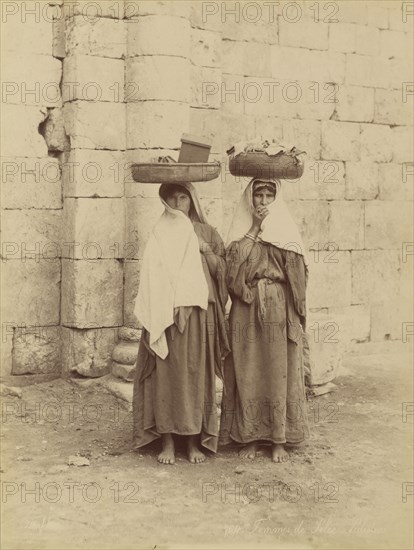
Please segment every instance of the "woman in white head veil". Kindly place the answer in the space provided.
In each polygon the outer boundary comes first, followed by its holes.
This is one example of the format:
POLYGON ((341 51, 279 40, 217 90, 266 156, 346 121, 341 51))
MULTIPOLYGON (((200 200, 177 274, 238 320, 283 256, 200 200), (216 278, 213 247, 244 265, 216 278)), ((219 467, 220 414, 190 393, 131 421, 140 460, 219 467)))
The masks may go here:
POLYGON ((215 402, 215 375, 222 377, 222 357, 229 351, 224 319, 224 310, 227 299, 225 280, 225 256, 224 245, 216 230, 207 224, 194 188, 191 184, 170 185, 165 184, 160 187, 159 194, 165 210, 151 231, 144 254, 138 294, 135 306, 135 313, 143 328, 137 361, 133 401, 134 429, 134 448, 140 448, 158 438, 162 438, 162 451, 158 457, 159 462, 170 465, 175 462, 174 434, 187 436, 187 451, 189 460, 194 463, 203 462, 205 457, 198 445, 216 453, 218 440, 218 420, 215 402))
POLYGON ((220 440, 224 445, 233 441, 246 445, 240 452, 241 457, 254 458, 260 442, 271 444, 273 462, 283 462, 289 458, 285 445, 297 445, 308 437, 308 427, 306 415, 304 378, 302 358, 302 335, 306 320, 306 299, 307 265, 303 243, 298 229, 287 208, 280 191, 280 180, 254 179, 246 187, 234 216, 229 234, 227 256, 227 283, 232 302, 229 324, 231 354, 226 357, 225 378, 220 431, 220 440))

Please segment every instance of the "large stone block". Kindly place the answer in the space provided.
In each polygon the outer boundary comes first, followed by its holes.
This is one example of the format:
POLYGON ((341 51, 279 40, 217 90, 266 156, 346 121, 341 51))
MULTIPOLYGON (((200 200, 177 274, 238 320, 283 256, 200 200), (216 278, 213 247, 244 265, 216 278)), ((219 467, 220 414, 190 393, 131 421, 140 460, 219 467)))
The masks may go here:
POLYGON ((62 165, 63 193, 63 197, 122 197, 124 193, 124 188, 125 170, 126 162, 124 153, 119 151, 92 150, 90 149, 73 149, 67 156, 62 165))
POLYGON ((346 69, 346 56, 345 54, 332 51, 326 51, 310 50, 309 52, 311 65, 309 69, 310 73, 308 80, 340 84, 344 82, 346 69))
POLYGON ((354 53, 356 49, 356 25, 347 23, 342 23, 338 22, 338 23, 330 25, 329 32, 329 48, 334 51, 348 53, 354 53))
POLYGON ((62 327, 62 371, 67 374, 74 373, 88 377, 99 377, 108 374, 111 368, 111 357, 112 351, 117 342, 116 337, 116 327, 112 328, 102 328, 97 324, 92 328, 83 330, 72 328, 62 327))
POLYGON ((392 150, 390 146, 392 142, 392 131, 390 127, 385 125, 361 124, 360 147, 361 160, 366 160, 380 162, 389 162, 392 158, 392 150))
POLYGON ((2 182, 1 199, 3 208, 8 209, 28 208, 45 209, 60 209, 62 206, 61 189, 61 171, 59 162, 57 158, 47 157, 42 159, 21 157, 3 157, 1 160, 1 178, 2 182))
POLYGON ((335 120, 341 121, 372 122, 374 117, 374 89, 372 88, 356 86, 340 86, 336 95, 338 100, 336 104, 336 113, 335 120))
POLYGON ((412 242, 413 228, 413 206, 411 202, 370 201, 365 204, 365 248, 370 249, 401 249, 404 243, 412 242))
POLYGON ((379 199, 389 201, 410 200, 409 190, 412 189, 412 175, 411 180, 404 177, 403 165, 399 164, 390 163, 388 164, 379 164, 378 167, 379 193, 379 199))
POLYGON ((311 200, 312 199, 339 200, 345 198, 345 170, 343 162, 335 161, 309 161, 305 159, 305 166, 304 173, 301 178, 297 181, 286 180, 283 185, 283 191, 285 200, 294 200, 298 198, 311 200))
POLYGON ((189 114, 190 109, 188 105, 183 103, 165 101, 143 101, 145 102, 131 103, 127 104, 127 140, 128 148, 179 148, 181 144, 180 140, 183 132, 189 128, 189 114), (151 124, 147 123, 151 120, 151 124))
POLYGON ((400 31, 382 30, 380 33, 380 55, 384 57, 390 58, 397 57, 404 57, 406 54, 406 46, 405 33, 400 31))
POLYGON ((61 373, 61 349, 60 326, 46 327, 35 326, 21 329, 15 329, 13 343, 12 366, 12 370, 11 374, 15 375, 30 374, 38 374, 61 373))
POLYGON ((62 88, 64 101, 82 100, 87 101, 93 101, 124 102, 124 61, 120 59, 113 59, 106 57, 100 57, 96 56, 75 54, 67 57, 63 61, 63 75, 62 88))
POLYGON ((322 83, 326 82, 337 83, 343 83, 345 75, 345 55, 334 51, 329 51, 307 50, 303 48, 295 48, 279 46, 270 46, 271 56, 271 76, 277 79, 297 79, 303 81, 312 81, 322 83))
POLYGON ((210 31, 202 30, 198 28, 191 29, 191 34, 190 57, 193 64, 199 66, 219 68, 221 64, 221 36, 219 33, 210 31))
POLYGON ((62 290, 61 325, 79 328, 102 327, 122 326, 123 278, 122 264, 117 260, 101 260, 93 262, 82 260, 73 260, 63 259, 62 264, 62 290))
POLYGON ((60 289, 61 275, 60 260, 50 260, 38 257, 38 261, 34 259, 20 260, 11 260, 3 261, 2 288, 2 319, 3 323, 17 326, 26 325, 51 326, 60 324, 60 289))
POLYGON ((389 25, 388 16, 388 12, 387 8, 382 6, 377 3, 369 2, 367 5, 367 21, 369 26, 373 26, 382 29, 387 29, 389 25))
POLYGON ((355 39, 356 53, 358 54, 374 56, 378 55, 380 50, 380 31, 375 27, 371 27, 366 25, 356 24, 355 27, 355 39))
POLYGON ((374 64, 372 58, 368 56, 353 54, 347 54, 346 73, 346 84, 351 85, 384 88, 388 88, 391 83, 390 73, 391 69, 390 61, 384 58, 376 57, 374 64))
POLYGON ((397 296, 399 289, 400 267, 398 251, 390 250, 366 250, 351 252, 352 264, 352 304, 359 304, 379 302, 384 301, 387 296, 397 296))
MULTIPOLYGON (((282 46, 286 46, 306 48, 313 50, 328 50, 328 25, 323 25, 319 24, 314 21, 305 19, 300 19, 293 24, 282 17, 279 20, 279 44, 282 46)), ((335 27, 333 24, 330 28, 335 27)))
POLYGON ((371 309, 369 305, 350 305, 352 306, 340 307, 333 307, 328 309, 328 314, 337 324, 342 340, 346 341, 363 342, 368 341, 370 337, 371 321, 371 309))
MULTIPOLYGON (((297 116, 298 108, 298 104, 302 99, 303 94, 301 84, 283 80, 276 80, 271 78, 247 77, 237 91, 239 92, 238 96, 233 96, 233 94, 227 94, 231 101, 237 100, 244 105, 244 110, 245 114, 255 116, 282 116, 293 119, 297 116)), ((236 112, 235 107, 231 111, 236 112)))
POLYGON ((134 328, 142 328, 135 315, 134 316, 135 301, 138 293, 140 278, 140 272, 142 261, 140 260, 127 260, 124 265, 124 270, 125 274, 124 279, 124 319, 127 326, 134 328))
POLYGON ((306 151, 308 160, 320 158, 321 130, 321 124, 319 121, 307 120, 283 120, 283 138, 285 143, 295 145, 298 149, 306 151))
POLYGON ((288 206, 290 211, 300 230, 306 249, 313 249, 322 250, 329 241, 328 223, 329 217, 329 209, 327 201, 316 201, 301 200, 297 201, 289 202, 288 206))
POLYGON ((396 294, 392 297, 384 297, 384 302, 371 304, 371 327, 370 340, 376 342, 386 340, 391 340, 402 339, 402 328, 403 324, 406 319, 401 315, 399 305, 400 298, 396 294))
POLYGON ((345 198, 349 200, 368 200, 377 198, 378 194, 378 164, 376 163, 364 161, 365 162, 346 162, 346 191, 345 198))
POLYGON ((88 198, 66 198, 64 202, 64 243, 74 243, 73 247, 65 246, 63 250, 63 257, 71 259, 81 259, 91 262, 103 259, 115 259, 122 258, 126 253, 123 240, 124 228, 124 203, 122 199, 118 198, 92 199, 88 198))
POLYGON ((280 140, 283 144, 283 120, 279 118, 271 116, 265 115, 267 116, 255 116, 255 126, 254 135, 260 138, 266 138, 266 136, 272 136, 276 140, 280 140))
POLYGON ((377 89, 375 92, 375 115, 374 122, 393 125, 408 125, 412 124, 413 112, 413 100, 403 101, 401 90, 389 90, 377 89))
MULTIPOLYGON (((68 19, 66 25, 66 55, 82 54, 121 59, 123 58, 126 52, 126 27, 121 22, 114 19, 104 17, 96 19, 90 20, 82 16, 75 16, 68 19)), ((131 25, 132 28, 139 25, 131 25)))
POLYGON ((309 264, 309 279, 307 299, 307 304, 308 308, 337 307, 347 306, 351 304, 351 271, 350 252, 344 251, 327 250, 319 251, 315 250, 310 252, 308 256, 309 264))
POLYGON ((284 47, 276 45, 271 47, 271 76, 276 79, 297 79, 309 81, 313 79, 312 73, 313 65, 310 51, 300 48, 284 47))
POLYGON ((272 70, 271 55, 273 46, 252 42, 238 42, 226 40, 222 42, 222 69, 225 73, 249 76, 267 77, 277 75, 272 75, 272 70))
POLYGON ((43 137, 39 132, 39 125, 47 118, 47 111, 45 107, 41 107, 9 104, 2 107, 2 123, 1 128, 2 156, 9 156, 47 157, 48 151, 46 143, 43 137))
POLYGON ((50 8, 41 2, 32 5, 22 2, 15 2, 7 5, 3 3, 2 11, 1 51, 18 52, 30 54, 36 54, 51 55, 52 51, 53 33, 52 29, 53 15, 54 8, 50 8))
POLYGON ((413 135, 413 131, 412 127, 396 127, 392 129, 392 159, 394 163, 408 163, 413 161, 413 152, 414 146, 413 135))
POLYGON ((287 89, 287 97, 290 92, 290 97, 295 99, 295 89, 297 92, 297 98, 295 102, 296 108, 296 116, 301 119, 307 119, 328 120, 332 118, 338 103, 338 96, 341 88, 336 84, 332 82, 320 82, 311 81, 307 82, 292 82, 284 89, 282 89, 282 94, 287 89))
MULTIPOLYGON (((207 67, 198 67, 192 66, 190 72, 190 103, 192 107, 215 109, 219 109, 222 105, 221 100, 223 87, 221 70, 207 67)), ((243 109, 243 105, 239 103, 241 109, 243 109)))
POLYGON ((321 158, 325 160, 340 160, 345 161, 350 160, 352 161, 359 160, 359 146, 360 125, 355 123, 349 122, 322 121, 321 138, 322 149, 321 152, 321 158))
POLYGON ((364 249, 364 204, 359 201, 331 201, 329 204, 330 209, 329 226, 329 241, 334 243, 339 250, 364 249))
POLYGON ((143 257, 145 246, 152 228, 164 210, 164 208, 159 198, 128 198, 126 201, 126 228, 125 247, 128 249, 127 260, 136 259, 140 259, 143 257))
POLYGON ((188 60, 180 57, 160 56, 152 55, 154 56, 143 56, 131 58, 126 61, 126 102, 133 102, 147 100, 164 100, 185 102, 189 101, 190 74, 190 65, 188 60))
POLYGON ((64 107, 64 115, 66 131, 70 138, 71 145, 72 149, 100 149, 121 150, 126 148, 125 123, 125 104, 121 103, 75 101, 70 103, 66 103, 64 107), (109 119, 112 124, 107 124, 109 119))
POLYGON ((2 102, 6 103, 32 105, 43 105, 49 107, 60 106, 62 101, 60 89, 60 82, 62 74, 62 62, 50 55, 33 55, 26 53, 20 53, 14 52, 10 57, 9 62, 3 64, 2 71, 2 102))
POLYGON ((56 259, 61 257, 62 250, 61 241, 61 210, 5 210, 2 214, 2 249, 6 251, 6 258, 11 259, 17 259, 24 262, 30 259, 39 262, 46 260, 56 259))
POLYGON ((127 25, 128 43, 127 51, 129 57, 144 55, 160 55, 177 56, 186 58, 189 54, 190 40, 190 25, 189 21, 183 18, 179 17, 159 15, 149 15, 144 17, 140 17, 127 25))

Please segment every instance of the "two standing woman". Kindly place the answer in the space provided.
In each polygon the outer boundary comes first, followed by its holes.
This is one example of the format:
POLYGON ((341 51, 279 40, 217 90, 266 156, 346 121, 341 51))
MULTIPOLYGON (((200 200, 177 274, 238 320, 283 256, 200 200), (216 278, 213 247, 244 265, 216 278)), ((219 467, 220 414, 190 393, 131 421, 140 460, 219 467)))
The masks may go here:
POLYGON ((219 437, 223 445, 232 441, 246 445, 240 452, 241 457, 255 458, 259 443, 271 443, 273 461, 281 462, 289 458, 284 445, 301 443, 308 436, 302 357, 302 331, 306 318, 305 295, 307 272, 300 235, 281 196, 279 180, 252 180, 245 190, 233 220, 226 260, 223 243, 216 230, 207 224, 192 184, 162 185, 159 192, 165 211, 152 230, 144 255, 139 292, 135 312, 144 327, 138 354, 133 403, 134 415, 134 447, 139 448, 158 438, 162 438, 162 449, 157 461, 167 464, 175 463, 175 435, 186 436, 189 462, 198 463, 206 460, 200 446, 216 453, 219 437), (224 380, 220 434, 215 399, 215 375, 224 380), (230 316, 230 354, 224 321, 228 287, 232 300, 230 316))

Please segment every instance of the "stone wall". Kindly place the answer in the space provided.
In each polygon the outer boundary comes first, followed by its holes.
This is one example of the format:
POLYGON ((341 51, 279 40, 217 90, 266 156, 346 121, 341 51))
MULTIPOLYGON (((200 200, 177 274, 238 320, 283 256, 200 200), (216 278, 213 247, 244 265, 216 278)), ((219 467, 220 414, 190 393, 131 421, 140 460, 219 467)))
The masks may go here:
POLYGON ((315 342, 328 319, 343 342, 408 338, 412 327, 412 192, 413 176, 412 115, 413 98, 412 43, 413 18, 411 2, 200 2, 35 2, 32 15, 27 2, 7 2, 3 8, 4 63, 2 101, 5 135, 2 154, 3 210, 2 259, 3 267, 3 373, 72 372, 97 377, 107 372, 120 327, 139 327, 132 312, 139 282, 140 263, 148 233, 161 210, 156 186, 134 183, 128 165, 166 154, 177 159, 182 132, 205 136, 213 142, 211 158, 222 161, 222 173, 216 181, 196 184, 209 220, 225 236, 236 204, 247 181, 229 175, 225 151, 232 143, 260 136, 271 136, 307 150, 306 172, 299 182, 285 182, 282 190, 307 244, 310 267, 309 305, 315 342))

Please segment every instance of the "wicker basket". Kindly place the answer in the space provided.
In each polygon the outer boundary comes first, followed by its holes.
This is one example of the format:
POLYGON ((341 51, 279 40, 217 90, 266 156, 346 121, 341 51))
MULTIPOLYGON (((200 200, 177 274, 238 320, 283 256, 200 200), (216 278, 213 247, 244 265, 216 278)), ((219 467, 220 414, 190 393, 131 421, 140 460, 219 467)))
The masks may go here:
POLYGON ((203 182, 215 179, 220 175, 220 163, 216 162, 206 163, 170 163, 160 162, 158 163, 141 163, 133 164, 131 168, 134 181, 142 183, 170 184, 194 182, 203 182))
POLYGON ((235 176, 258 178, 298 179, 303 175, 304 167, 304 163, 294 155, 288 153, 282 152, 272 155, 259 151, 241 153, 235 156, 230 156, 229 163, 229 169, 231 174, 235 176))

